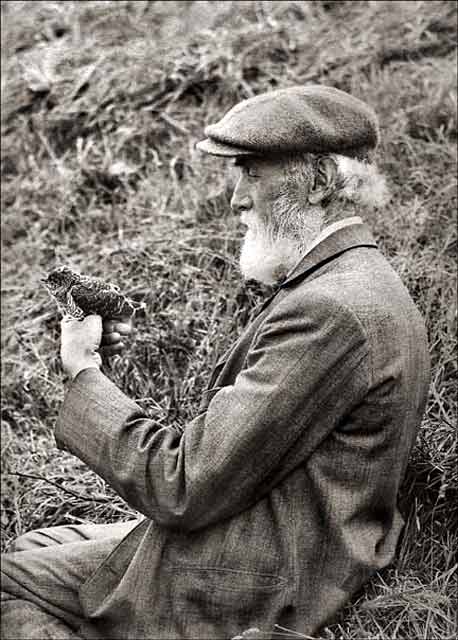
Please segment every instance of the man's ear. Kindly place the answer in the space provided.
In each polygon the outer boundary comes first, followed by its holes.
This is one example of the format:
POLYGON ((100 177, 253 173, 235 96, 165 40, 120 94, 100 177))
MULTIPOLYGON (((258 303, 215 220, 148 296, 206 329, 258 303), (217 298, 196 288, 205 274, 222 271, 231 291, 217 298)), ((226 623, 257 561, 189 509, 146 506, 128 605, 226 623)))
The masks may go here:
POLYGON ((315 176, 314 183, 311 188, 308 195, 308 200, 310 204, 318 204, 326 200, 335 188, 337 176, 337 163, 330 157, 319 157, 315 166, 315 176))

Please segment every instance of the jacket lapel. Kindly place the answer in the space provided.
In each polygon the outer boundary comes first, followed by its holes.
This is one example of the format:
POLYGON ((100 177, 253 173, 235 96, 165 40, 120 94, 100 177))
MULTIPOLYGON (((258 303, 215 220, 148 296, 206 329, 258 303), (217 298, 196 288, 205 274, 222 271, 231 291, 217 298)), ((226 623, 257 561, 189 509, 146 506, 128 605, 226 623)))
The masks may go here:
POLYGON ((377 248, 373 235, 365 223, 355 223, 337 230, 325 238, 308 253, 303 258, 286 278, 269 297, 257 306, 252 313, 249 326, 239 339, 217 360, 212 378, 214 380, 218 371, 242 341, 246 341, 248 337, 246 332, 255 327, 253 323, 259 320, 259 316, 270 304, 275 297, 284 289, 305 279, 318 269, 349 250, 359 247, 368 247, 377 248))

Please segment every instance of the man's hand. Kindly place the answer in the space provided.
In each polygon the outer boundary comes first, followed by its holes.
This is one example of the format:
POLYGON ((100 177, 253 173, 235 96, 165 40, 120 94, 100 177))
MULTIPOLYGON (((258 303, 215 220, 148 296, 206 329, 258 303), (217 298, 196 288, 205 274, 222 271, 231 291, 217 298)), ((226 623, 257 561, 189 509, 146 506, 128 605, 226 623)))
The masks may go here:
POLYGON ((97 315, 91 315, 82 320, 68 319, 64 318, 61 322, 61 349, 60 353, 64 371, 71 379, 75 378, 81 370, 91 367, 100 368, 102 360, 98 350, 101 343, 102 333, 102 318, 97 315))
POLYGON ((61 320, 61 357, 64 370, 72 379, 84 368, 93 367, 100 368, 102 360, 98 349, 107 357, 121 353, 125 346, 122 340, 122 336, 128 336, 132 331, 132 322, 130 318, 116 319, 108 319, 103 321, 99 315, 91 315, 81 321, 69 319, 61 320))
POLYGON ((116 319, 108 319, 103 321, 103 333, 101 343, 101 350, 104 356, 109 356, 118 354, 123 350, 125 345, 122 341, 122 336, 128 336, 132 331, 132 319, 128 317, 124 318, 116 319))

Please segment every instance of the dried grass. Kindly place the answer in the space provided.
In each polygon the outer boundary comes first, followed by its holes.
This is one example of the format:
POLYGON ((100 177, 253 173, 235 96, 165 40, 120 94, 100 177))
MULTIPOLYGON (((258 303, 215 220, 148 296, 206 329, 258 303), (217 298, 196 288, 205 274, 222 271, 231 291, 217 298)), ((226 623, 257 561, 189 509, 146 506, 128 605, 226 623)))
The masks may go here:
POLYGON ((146 313, 139 315, 129 353, 110 364, 110 376, 159 423, 182 425, 192 417, 215 358, 238 335, 266 289, 242 284, 236 267, 240 230, 227 209, 230 194, 224 162, 198 156, 193 149, 206 123, 214 121, 236 101, 271 88, 309 82, 328 83, 358 95, 376 107, 382 126, 381 167, 388 176, 393 200, 370 221, 380 245, 400 275, 426 318, 433 366, 430 400, 403 490, 402 503, 407 523, 396 565, 376 576, 346 611, 341 621, 326 631, 328 639, 453 638, 458 634, 452 605, 456 594, 457 499, 456 408, 456 4, 452 2, 114 2, 2 2, 2 234, 3 252, 2 377, 3 547, 26 530, 55 524, 125 520, 135 514, 77 459, 55 449, 52 430, 63 396, 63 376, 57 355, 58 325, 54 307, 39 283, 40 274, 63 261, 85 272, 119 282, 125 292, 148 305, 146 313))

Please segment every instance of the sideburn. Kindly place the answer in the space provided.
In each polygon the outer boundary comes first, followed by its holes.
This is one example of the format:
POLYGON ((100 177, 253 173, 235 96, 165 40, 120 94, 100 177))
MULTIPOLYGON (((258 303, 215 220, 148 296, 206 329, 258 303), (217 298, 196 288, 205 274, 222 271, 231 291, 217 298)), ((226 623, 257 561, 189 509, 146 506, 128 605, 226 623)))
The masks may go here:
POLYGON ((303 206, 302 203, 296 201, 288 194, 285 193, 278 196, 273 203, 271 227, 275 238, 283 238, 288 239, 293 242, 300 252, 304 252, 320 233, 324 225, 324 210, 320 207, 312 207, 308 205, 303 206))

